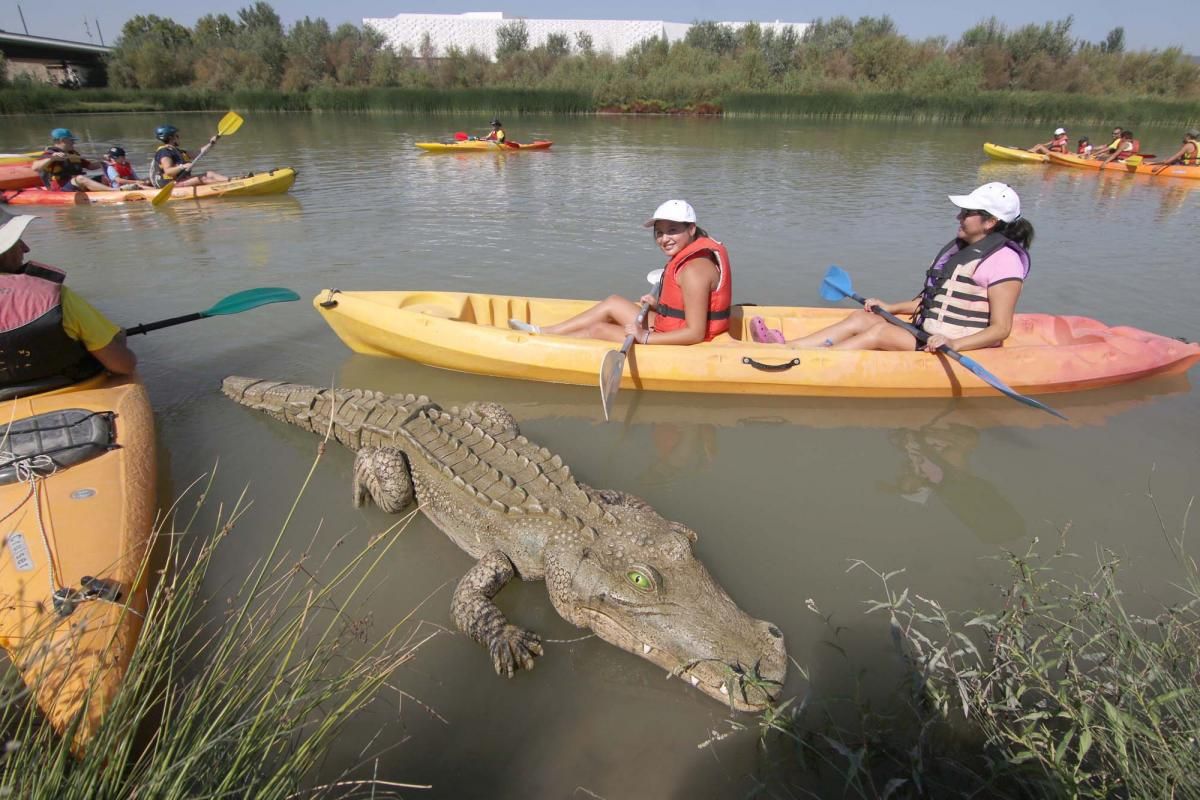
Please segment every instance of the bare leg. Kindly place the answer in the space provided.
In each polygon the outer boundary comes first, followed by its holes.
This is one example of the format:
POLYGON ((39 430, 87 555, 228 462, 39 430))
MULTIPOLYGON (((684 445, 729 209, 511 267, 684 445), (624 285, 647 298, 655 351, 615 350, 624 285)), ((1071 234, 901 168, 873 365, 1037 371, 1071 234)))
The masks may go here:
POLYGON ((612 295, 589 309, 565 321, 540 328, 542 333, 587 338, 596 338, 614 341, 622 341, 625 337, 624 326, 636 318, 640 307, 631 301, 619 296, 612 295))
POLYGON ((1044 146, 1039 144, 1028 149, 1029 152, 1047 155, 1050 151, 1044 146))
POLYGON ((827 346, 827 339, 835 345, 846 339, 860 334, 880 325, 888 326, 886 322, 882 317, 863 310, 856 310, 840 321, 823 329, 804 337, 786 342, 794 348, 810 348, 827 346))
POLYGON ((72 178, 72 184, 78 188, 85 191, 118 191, 115 187, 108 186, 85 176, 79 175, 72 178))
POLYGON ((914 336, 906 330, 889 324, 881 320, 881 324, 836 343, 832 349, 843 350, 907 351, 915 351, 917 342, 914 336))
POLYGON ((209 171, 205 175, 201 177, 201 182, 205 184, 222 183, 227 182, 231 179, 219 173, 213 171, 209 171))

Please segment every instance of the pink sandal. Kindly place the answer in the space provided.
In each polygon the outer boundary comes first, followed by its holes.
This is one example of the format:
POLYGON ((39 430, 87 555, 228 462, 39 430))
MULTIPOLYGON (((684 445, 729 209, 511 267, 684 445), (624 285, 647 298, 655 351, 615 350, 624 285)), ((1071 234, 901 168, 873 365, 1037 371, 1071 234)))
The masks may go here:
POLYGON ((778 330, 768 328, 763 317, 755 316, 750 320, 749 329, 752 340, 757 343, 765 343, 784 344, 786 340, 782 332, 778 330))

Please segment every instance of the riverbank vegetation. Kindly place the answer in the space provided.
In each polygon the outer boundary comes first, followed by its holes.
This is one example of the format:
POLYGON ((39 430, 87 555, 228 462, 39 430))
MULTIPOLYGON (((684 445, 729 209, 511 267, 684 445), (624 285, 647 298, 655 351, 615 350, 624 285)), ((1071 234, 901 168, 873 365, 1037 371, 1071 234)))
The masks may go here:
POLYGON ((188 532, 194 519, 177 526, 173 515, 157 534, 166 547, 165 560, 155 559, 154 584, 142 634, 120 690, 81 756, 71 755, 71 738, 52 731, 10 667, 4 677, 5 699, 0 705, 0 728, 4 744, 0 765, 0 796, 18 798, 276 798, 396 797, 401 784, 322 774, 324 757, 351 718, 381 692, 401 692, 388 681, 436 633, 408 619, 388 630, 374 631, 365 603, 380 564, 405 525, 400 523, 366 541, 334 545, 327 551, 286 552, 291 513, 261 560, 242 579, 229 576, 222 567, 224 541, 240 532, 237 524, 247 508, 244 499, 217 514, 214 530, 206 536, 188 532))
POLYGON ((500 27, 494 51, 437 49, 429 37, 416 49, 391 50, 377 31, 346 24, 332 29, 324 19, 305 18, 286 29, 270 4, 257 1, 235 15, 208 14, 190 28, 156 15, 135 16, 125 24, 107 68, 113 96, 88 91, 42 94, 27 86, 0 91, 0 113, 87 111, 88 103, 171 110, 238 107, 250 110, 362 110, 586 113, 596 111, 679 113, 778 114, 825 117, 875 117, 1017 122, 1190 123, 1200 118, 1200 67, 1179 49, 1126 52, 1123 28, 1114 28, 1102 42, 1086 42, 1071 36, 1072 18, 1008 29, 992 17, 956 38, 913 40, 901 35, 889 17, 818 20, 801 34, 749 24, 736 29, 712 21, 695 23, 682 42, 650 38, 622 57, 597 51, 585 31, 562 31, 533 46, 525 22, 516 19, 500 27))
MULTIPOLYGON (((1054 554, 1042 558, 1034 549, 1006 554, 1010 579, 999 595, 1000 610, 955 614, 931 599, 895 586, 901 571, 882 573, 859 561, 850 569, 871 571, 884 595, 868 605, 868 613, 886 614, 904 678, 899 693, 909 701, 897 712, 850 699, 786 705, 762 717, 762 732, 769 749, 783 740, 807 771, 832 777, 854 797, 952 796, 1113 798, 1118 797, 1200 797, 1200 569, 1183 548, 1184 537, 1168 542, 1180 568, 1174 580, 1154 584, 1153 593, 1170 597, 1165 603, 1128 592, 1118 580, 1121 560, 1112 551, 1101 551, 1095 570, 1078 578, 1064 533, 1054 554), (1156 603, 1159 608, 1144 617, 1133 609, 1156 603)), ((844 628, 827 620, 834 648, 844 628)))

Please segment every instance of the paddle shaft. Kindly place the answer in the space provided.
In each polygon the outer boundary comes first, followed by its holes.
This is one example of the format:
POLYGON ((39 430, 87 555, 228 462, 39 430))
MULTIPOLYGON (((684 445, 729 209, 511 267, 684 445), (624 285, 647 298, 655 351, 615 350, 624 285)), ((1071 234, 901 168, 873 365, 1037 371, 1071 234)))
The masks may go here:
POLYGON ((144 324, 138 325, 125 331, 127 336, 142 334, 161 329, 205 318, 210 316, 203 312, 198 312, 144 324))

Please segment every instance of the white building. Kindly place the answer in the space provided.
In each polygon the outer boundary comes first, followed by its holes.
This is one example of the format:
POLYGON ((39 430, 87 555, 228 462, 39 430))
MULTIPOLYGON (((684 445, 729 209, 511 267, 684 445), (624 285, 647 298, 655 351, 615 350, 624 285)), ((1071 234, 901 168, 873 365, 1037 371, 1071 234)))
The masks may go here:
MULTIPOLYGON (((423 37, 428 33, 436 56, 443 56, 451 46, 466 51, 472 47, 493 58, 497 47, 497 29, 520 18, 506 17, 503 12, 471 12, 462 14, 399 14, 391 18, 364 18, 363 23, 384 35, 392 49, 407 47, 419 54, 423 37)), ((621 56, 646 39, 654 37, 674 42, 684 38, 692 24, 661 21, 627 20, 524 19, 529 35, 529 47, 535 47, 544 43, 548 35, 555 33, 565 34, 573 48, 576 43, 576 34, 582 32, 590 36, 595 50, 621 56)), ((776 22, 757 23, 765 30, 774 28, 778 33, 790 26, 799 36, 808 27, 807 23, 776 22)), ((723 22, 735 29, 742 27, 745 22, 723 22)))

